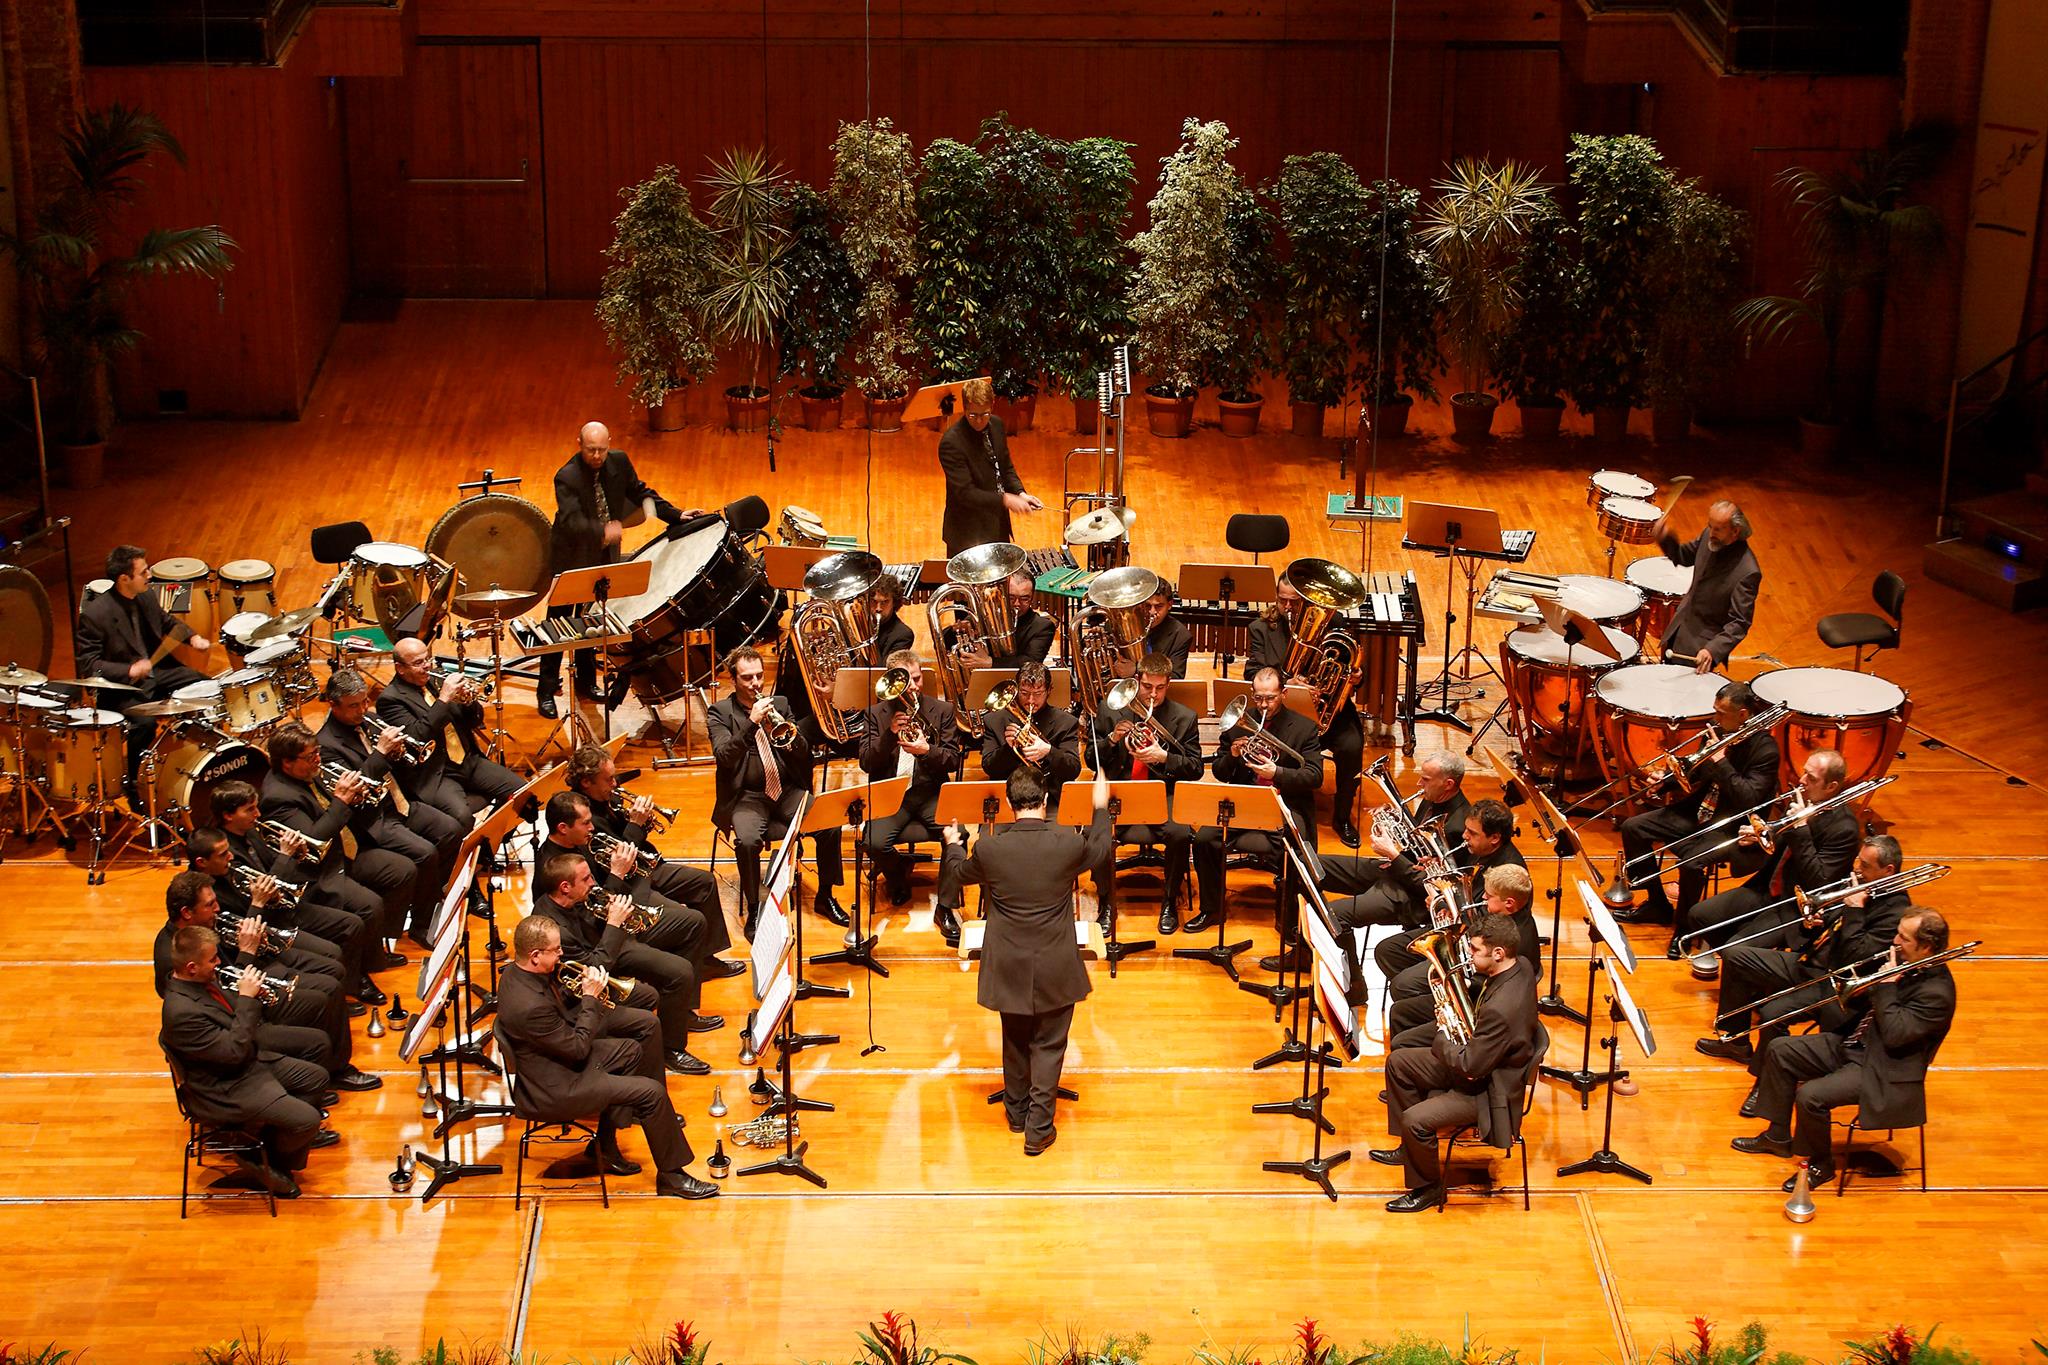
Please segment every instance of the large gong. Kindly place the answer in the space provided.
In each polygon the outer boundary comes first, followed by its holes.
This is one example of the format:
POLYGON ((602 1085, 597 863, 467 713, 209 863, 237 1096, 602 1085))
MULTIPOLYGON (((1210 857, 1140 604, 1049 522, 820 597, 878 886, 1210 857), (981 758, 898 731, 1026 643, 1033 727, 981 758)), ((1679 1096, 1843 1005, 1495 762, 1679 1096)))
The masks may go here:
POLYGON ((49 598, 43 585, 34 574, 18 565, 0 565, 0 665, 11 663, 45 674, 49 671, 53 652, 53 625, 49 598))
MULTIPOLYGON (((550 582, 549 561, 550 519, 539 506, 520 497, 488 492, 465 500, 445 512, 430 531, 424 549, 453 566, 460 578, 453 597, 488 590, 491 586, 532 594, 529 601, 507 603, 491 615, 520 615, 538 602, 550 582)), ((453 608, 457 616, 474 617, 481 613, 463 608, 458 601, 453 608)))

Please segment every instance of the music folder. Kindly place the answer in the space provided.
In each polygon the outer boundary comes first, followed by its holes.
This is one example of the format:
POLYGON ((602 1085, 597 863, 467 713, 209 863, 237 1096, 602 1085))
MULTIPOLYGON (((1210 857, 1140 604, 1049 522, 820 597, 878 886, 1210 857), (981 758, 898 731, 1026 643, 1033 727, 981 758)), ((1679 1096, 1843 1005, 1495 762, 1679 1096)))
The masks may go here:
MULTIPOLYGON (((1101 960, 1106 954, 1106 943, 1099 922, 1091 917, 1075 921, 1074 926, 1077 949, 1084 960, 1101 960)), ((988 925, 986 918, 977 918, 963 922, 957 955, 962 960, 978 960, 983 954, 988 925)))

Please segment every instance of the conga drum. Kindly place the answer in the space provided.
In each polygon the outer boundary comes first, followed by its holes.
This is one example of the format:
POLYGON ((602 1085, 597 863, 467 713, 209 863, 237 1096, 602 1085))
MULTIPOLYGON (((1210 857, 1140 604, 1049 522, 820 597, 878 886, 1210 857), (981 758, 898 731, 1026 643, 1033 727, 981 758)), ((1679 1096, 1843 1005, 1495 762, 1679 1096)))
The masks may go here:
POLYGON ((1592 751, 1591 697, 1601 676, 1636 661, 1639 645, 1624 629, 1602 626, 1618 658, 1610 659, 1583 645, 1573 645, 1543 624, 1515 628, 1502 642, 1502 665, 1516 733, 1534 763, 1555 768, 1570 781, 1594 775, 1599 767, 1592 751))
POLYGON ((276 570, 271 563, 258 559, 242 559, 224 563, 218 571, 223 617, 231 617, 247 612, 258 612, 266 616, 274 616, 278 613, 275 592, 276 570))
MULTIPOLYGON (((210 638, 215 635, 218 622, 213 570, 205 561, 192 557, 175 557, 153 562, 148 567, 153 591, 163 609, 200 636, 210 638)), ((210 650, 200 650, 184 643, 173 648, 170 656, 201 672, 208 672, 210 650)))
POLYGON ((1600 678, 1595 686, 1592 721, 1598 741, 1598 755, 1605 778, 1611 783, 1636 776, 1652 761, 1706 729, 1713 719, 1715 697, 1728 680, 1716 674, 1699 674, 1690 666, 1651 663, 1617 667, 1600 678))
POLYGON ((1751 685, 1761 702, 1786 705, 1789 714, 1773 730, 1780 747, 1782 784, 1787 788, 1796 782, 1807 758, 1815 751, 1832 748, 1842 753, 1846 767, 1846 785, 1884 776, 1903 740, 1912 705, 1905 689, 1874 675, 1833 668, 1803 667, 1775 670, 1757 677, 1751 685))
POLYGON ((1661 554, 1635 559, 1625 568, 1624 581, 1643 593, 1643 609, 1637 620, 1637 635, 1646 647, 1660 640, 1679 601, 1689 589, 1693 575, 1692 567, 1678 564, 1661 554))

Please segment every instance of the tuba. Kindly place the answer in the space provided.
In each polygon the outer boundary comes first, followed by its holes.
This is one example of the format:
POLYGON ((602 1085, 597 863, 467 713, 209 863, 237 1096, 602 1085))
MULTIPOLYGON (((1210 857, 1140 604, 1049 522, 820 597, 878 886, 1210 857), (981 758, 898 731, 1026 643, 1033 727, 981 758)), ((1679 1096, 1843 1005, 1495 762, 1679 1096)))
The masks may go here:
POLYGON ((798 667, 821 732, 836 742, 845 743, 857 737, 860 712, 844 712, 834 702, 836 678, 841 668, 868 665, 873 646, 875 625, 869 594, 886 570, 879 556, 863 551, 848 551, 820 558, 805 574, 804 587, 810 598, 791 618, 791 640, 798 667))
POLYGON ((995 541, 952 556, 947 563, 948 582, 934 591, 926 607, 942 694, 955 706, 958 725, 970 731, 978 729, 979 719, 965 705, 972 668, 967 659, 972 656, 1008 654, 1013 646, 1014 617, 1007 593, 1007 579, 1026 565, 1026 554, 1018 545, 995 541))
POLYGON ((1358 576, 1326 559, 1305 558, 1292 561, 1283 576, 1301 598, 1299 614, 1293 625, 1293 641, 1284 664, 1285 676, 1306 678, 1317 697, 1316 717, 1319 731, 1327 731, 1349 699, 1365 657, 1364 645, 1354 634, 1335 627, 1344 615, 1361 605, 1367 594, 1358 576))
POLYGON ((1428 961, 1428 978, 1438 1028, 1455 1044, 1467 1043, 1473 1035, 1475 1009, 1466 989, 1460 964, 1453 962, 1449 938, 1443 932, 1431 931, 1421 935, 1411 943, 1410 950, 1428 961))
POLYGON ((1142 654, 1146 628, 1141 609, 1159 590, 1161 580, 1153 571, 1133 565, 1100 573, 1089 586, 1086 605, 1078 619, 1072 680, 1086 710, 1099 711, 1116 676, 1116 660, 1124 659, 1134 668, 1142 654))

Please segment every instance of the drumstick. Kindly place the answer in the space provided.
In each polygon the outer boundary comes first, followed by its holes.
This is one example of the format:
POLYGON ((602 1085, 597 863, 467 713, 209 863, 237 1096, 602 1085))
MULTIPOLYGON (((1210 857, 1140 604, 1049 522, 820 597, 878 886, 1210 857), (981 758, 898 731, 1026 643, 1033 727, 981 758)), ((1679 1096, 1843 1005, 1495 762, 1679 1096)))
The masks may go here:
POLYGON ((1671 498, 1669 506, 1663 511, 1658 523, 1658 529, 1660 533, 1671 518, 1678 504, 1694 479, 1691 475, 1675 476, 1670 482, 1671 498))
POLYGON ((186 640, 195 637, 197 633, 181 621, 172 617, 170 624, 173 629, 172 633, 167 633, 148 660, 148 665, 151 670, 168 656, 172 651, 186 640), (183 631, 182 636, 174 632, 183 631))

